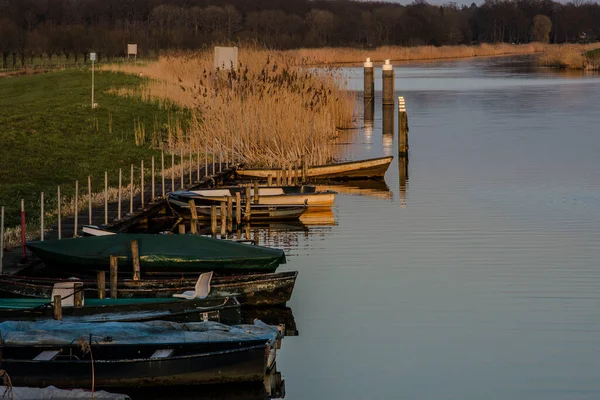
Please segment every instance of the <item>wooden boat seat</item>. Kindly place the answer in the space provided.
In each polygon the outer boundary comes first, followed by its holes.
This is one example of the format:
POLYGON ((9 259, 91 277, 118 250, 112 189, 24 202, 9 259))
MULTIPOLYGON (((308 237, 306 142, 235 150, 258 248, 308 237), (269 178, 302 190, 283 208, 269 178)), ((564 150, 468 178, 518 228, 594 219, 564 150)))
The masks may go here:
POLYGON ((43 351, 36 356, 33 360, 36 361, 51 361, 53 360, 60 354, 61 350, 49 350, 47 351, 43 351))
POLYGON ((173 294, 173 297, 187 299, 187 300, 198 299, 202 299, 207 297, 210 291, 210 283, 212 278, 213 272, 211 271, 200 275, 196 283, 194 291, 186 291, 180 294, 173 294))
POLYGON ((159 349, 155 351, 150 358, 152 359, 156 359, 167 358, 173 355, 173 354, 175 350, 173 349, 159 349))
POLYGON ((229 189, 218 189, 214 190, 199 190, 191 191, 194 193, 201 196, 212 197, 220 197, 231 196, 231 193, 229 189))

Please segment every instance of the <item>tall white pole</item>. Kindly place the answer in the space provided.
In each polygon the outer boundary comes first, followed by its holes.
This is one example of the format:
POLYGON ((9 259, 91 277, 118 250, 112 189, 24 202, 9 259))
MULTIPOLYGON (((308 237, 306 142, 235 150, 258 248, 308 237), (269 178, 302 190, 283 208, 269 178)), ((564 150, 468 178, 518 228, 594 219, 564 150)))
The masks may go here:
POLYGON ((95 57, 93 57, 91 61, 92 61, 92 94, 91 98, 92 100, 91 104, 92 110, 94 107, 94 74, 95 70, 94 65, 94 61, 95 57))

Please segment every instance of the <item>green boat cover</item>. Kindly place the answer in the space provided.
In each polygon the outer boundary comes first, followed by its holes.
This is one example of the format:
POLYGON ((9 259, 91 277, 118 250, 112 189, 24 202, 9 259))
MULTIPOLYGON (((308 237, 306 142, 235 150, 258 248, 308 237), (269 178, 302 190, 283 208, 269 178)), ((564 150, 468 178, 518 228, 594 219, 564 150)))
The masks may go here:
POLYGON ((110 255, 118 256, 119 273, 132 273, 131 241, 137 240, 139 251, 142 277, 145 274, 194 274, 205 271, 213 271, 218 274, 226 272, 273 272, 281 264, 285 263, 285 255, 282 250, 194 235, 117 234, 113 235, 30 242, 26 246, 47 265, 57 269, 72 272, 81 272, 99 270, 109 270, 110 255))

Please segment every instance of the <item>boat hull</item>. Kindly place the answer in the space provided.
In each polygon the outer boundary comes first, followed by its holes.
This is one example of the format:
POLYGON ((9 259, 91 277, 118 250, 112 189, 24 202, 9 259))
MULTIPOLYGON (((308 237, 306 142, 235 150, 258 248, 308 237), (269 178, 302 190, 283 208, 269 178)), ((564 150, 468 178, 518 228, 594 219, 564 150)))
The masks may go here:
MULTIPOLYGON (((266 344, 234 349, 160 359, 126 359, 106 360, 98 359, 93 362, 94 380, 96 388, 112 388, 130 386, 168 386, 263 381, 267 369, 266 356, 266 344)), ((9 375, 13 384, 28 386, 42 386, 53 385, 63 387, 90 387, 92 379, 92 362, 85 360, 61 360, 45 361, 23 360, 4 358, 2 364, 3 368, 9 375)))
MULTIPOLYGON (((307 210, 307 206, 299 206, 291 204, 252 204, 250 212, 250 221, 267 221, 290 220, 296 220, 300 218, 303 213, 307 210)), ((180 199, 169 197, 168 201, 178 214, 190 217, 190 207, 188 202, 180 199)), ((211 205, 196 205, 197 219, 205 221, 211 219, 211 205)), ((221 219, 221 212, 220 207, 216 207, 216 212, 217 218, 221 219)), ((242 219, 247 220, 245 208, 242 208, 242 219)), ((235 215, 237 205, 233 205, 233 211, 235 215)))
MULTIPOLYGON (((307 177, 315 179, 337 179, 341 180, 350 179, 382 179, 394 157, 383 157, 379 158, 359 161, 308 167, 307 172, 307 177)), ((265 179, 270 175, 274 177, 278 169, 237 169, 236 174, 244 178, 260 178, 265 179)))
MULTIPOLYGON (((254 274, 231 276, 214 277, 211 282, 211 290, 208 298, 217 297, 235 297, 243 305, 260 306, 285 304, 291 298, 298 272, 284 272, 271 274, 254 274)), ((120 298, 158 298, 171 297, 175 294, 194 289, 197 278, 189 278, 150 280, 146 279, 138 280, 122 279, 118 280, 118 294, 120 298)), ((11 297, 28 297, 49 299, 52 293, 53 285, 59 282, 67 282, 69 279, 0 275, 0 292, 11 297)), ((97 284, 96 280, 83 278, 81 282, 84 287, 84 295, 85 299, 98 297, 97 284)), ((110 296, 108 290, 104 297, 110 296)))

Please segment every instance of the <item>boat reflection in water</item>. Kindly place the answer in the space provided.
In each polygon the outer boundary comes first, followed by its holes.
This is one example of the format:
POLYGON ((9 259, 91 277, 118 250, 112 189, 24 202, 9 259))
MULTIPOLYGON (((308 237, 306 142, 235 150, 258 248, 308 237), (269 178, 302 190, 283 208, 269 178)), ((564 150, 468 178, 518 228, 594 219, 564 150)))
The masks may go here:
POLYGON ((274 325, 285 324, 285 336, 299 336, 293 313, 291 308, 283 306, 277 306, 273 307, 243 307, 241 313, 242 322, 251 324, 256 318, 270 325, 274 325))
POLYGON ((330 207, 326 209, 316 209, 314 210, 310 209, 306 212, 300 217, 300 221, 306 226, 335 226, 335 218, 333 212, 330 207))
POLYGON ((277 369, 277 364, 266 375, 263 383, 258 382, 247 384, 208 385, 198 386, 162 387, 145 388, 121 389, 121 393, 125 392, 128 395, 133 399, 148 399, 165 400, 169 399, 188 400, 252 400, 281 399, 285 398, 285 382, 281 373, 277 369))
POLYGON ((386 183, 385 180, 354 180, 350 181, 337 183, 333 182, 321 185, 322 184, 317 185, 318 190, 333 190, 341 194, 368 196, 388 200, 393 198, 393 195, 386 183))

